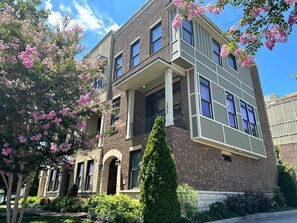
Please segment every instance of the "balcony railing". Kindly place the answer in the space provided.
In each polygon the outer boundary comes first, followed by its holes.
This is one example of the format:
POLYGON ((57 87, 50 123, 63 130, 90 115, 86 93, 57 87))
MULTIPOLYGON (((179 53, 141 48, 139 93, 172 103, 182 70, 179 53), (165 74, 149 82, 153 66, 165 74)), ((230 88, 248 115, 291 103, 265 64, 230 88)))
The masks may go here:
MULTIPOLYGON (((157 113, 153 115, 147 117, 141 121, 133 124, 133 136, 137 136, 142 134, 147 133, 151 131, 155 120, 158 116, 162 116, 164 119, 165 121, 165 110, 162 110, 157 113)), ((176 104, 173 109, 174 111, 174 126, 181 128, 185 128, 185 122, 182 113, 181 104, 176 104)))

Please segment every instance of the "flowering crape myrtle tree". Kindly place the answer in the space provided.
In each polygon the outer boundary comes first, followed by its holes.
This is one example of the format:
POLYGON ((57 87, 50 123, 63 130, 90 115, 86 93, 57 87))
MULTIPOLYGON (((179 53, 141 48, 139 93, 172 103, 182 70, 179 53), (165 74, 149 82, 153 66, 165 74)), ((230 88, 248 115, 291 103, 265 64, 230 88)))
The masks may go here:
POLYGON ((228 4, 239 8, 243 8, 243 16, 238 25, 230 27, 230 29, 225 34, 231 41, 227 44, 222 45, 221 56, 226 57, 232 52, 239 57, 238 62, 242 67, 251 66, 254 62, 254 56, 258 49, 264 45, 271 51, 277 43, 286 43, 289 35, 292 31, 293 25, 297 23, 297 0, 256 0, 252 1, 244 0, 217 0, 213 5, 210 1, 207 5, 201 0, 195 2, 195 0, 173 0, 173 2, 180 10, 180 14, 176 14, 173 24, 173 28, 179 28, 182 23, 182 19, 192 20, 192 19, 205 13, 219 14, 228 4), (244 47, 243 49, 238 47, 238 45, 244 47))
POLYGON ((69 26, 69 20, 65 18, 62 26, 58 26, 52 31, 46 24, 47 12, 36 8, 42 2, 38 0, 16 1, 4 0, 0 4, 0 172, 8 192, 7 201, 7 223, 21 222, 28 193, 33 174, 36 170, 65 163, 79 149, 90 149, 92 145, 87 134, 83 131, 85 118, 95 113, 102 112, 108 105, 102 105, 99 98, 100 92, 92 87, 92 79, 97 78, 102 78, 101 70, 104 65, 104 61, 86 59, 80 62, 76 57, 84 48, 79 43, 83 36, 81 27, 75 25, 69 26), (18 178, 15 203, 12 211, 10 203, 14 175, 18 178), (18 220, 18 203, 23 182, 26 186, 23 205, 18 220))

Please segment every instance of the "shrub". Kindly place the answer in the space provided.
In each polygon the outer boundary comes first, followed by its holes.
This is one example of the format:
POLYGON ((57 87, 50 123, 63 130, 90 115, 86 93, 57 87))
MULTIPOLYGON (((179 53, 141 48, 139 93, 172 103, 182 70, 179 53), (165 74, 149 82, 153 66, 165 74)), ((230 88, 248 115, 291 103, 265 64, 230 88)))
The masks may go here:
POLYGON ((140 173, 141 183, 140 196, 140 200, 143 206, 144 223, 174 223, 180 220, 180 207, 177 196, 177 177, 175 163, 172 157, 170 149, 167 144, 164 126, 165 124, 163 118, 159 116, 155 121, 153 128, 149 136, 148 142, 142 159, 142 163, 140 173))
POLYGON ((138 200, 132 199, 126 195, 119 194, 113 195, 99 194, 91 197, 87 201, 84 206, 84 210, 88 213, 88 217, 93 220, 100 220, 107 221, 113 223, 134 223, 142 221, 142 213, 141 206, 138 200))
POLYGON ((278 171, 279 175, 278 184, 280 188, 280 190, 283 194, 285 198, 286 202, 286 205, 292 207, 297 207, 297 188, 296 183, 294 177, 295 177, 295 173, 292 167, 288 165, 279 165, 278 167, 278 171))
POLYGON ((77 197, 70 196, 66 196, 62 198, 56 198, 51 202, 44 206, 43 209, 46 210, 60 212, 78 212, 83 210, 83 201, 77 197))
POLYGON ((193 188, 186 184, 181 184, 183 185, 179 185, 177 189, 177 194, 180 205, 181 212, 181 216, 183 220, 183 222, 192 222, 198 210, 197 211, 198 206, 197 201, 198 192, 193 189, 193 188))
POLYGON ((222 219, 229 218, 233 216, 229 209, 226 206, 223 202, 216 202, 209 205, 210 210, 210 214, 214 217, 216 218, 214 219, 222 219))
POLYGON ((277 188, 275 188, 273 192, 274 192, 273 199, 275 201, 276 205, 276 209, 280 208, 285 207, 286 203, 286 201, 284 195, 278 186, 277 188))
MULTIPOLYGON (((40 208, 42 206, 41 203, 41 199, 42 199, 41 197, 33 196, 28 196, 27 200, 26 201, 26 207, 29 208, 40 208)), ((19 205, 23 205, 24 199, 25 198, 21 198, 19 202, 21 204, 19 205)))
POLYGON ((241 216, 244 215, 248 214, 252 214, 260 212, 264 212, 269 210, 273 207, 272 203, 273 203, 272 199, 263 194, 259 193, 244 193, 246 194, 231 196, 227 197, 225 201, 227 208, 234 213, 241 216))

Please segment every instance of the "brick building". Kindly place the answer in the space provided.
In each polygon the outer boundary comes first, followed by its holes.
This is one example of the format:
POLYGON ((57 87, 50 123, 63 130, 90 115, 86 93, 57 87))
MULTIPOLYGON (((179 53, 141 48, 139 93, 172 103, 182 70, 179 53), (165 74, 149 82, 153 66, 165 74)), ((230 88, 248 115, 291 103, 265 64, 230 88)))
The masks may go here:
POLYGON ((103 100, 111 100, 114 105, 114 112, 110 115, 99 115, 87 121, 87 131, 103 133, 111 132, 110 136, 100 139, 96 148, 88 154, 78 154, 74 171, 70 173, 62 170, 52 170, 42 173, 39 195, 62 196, 74 182, 78 184, 80 196, 86 197, 91 194, 105 192, 109 194, 120 193, 139 194, 139 180, 138 176, 141 158, 146 145, 149 132, 156 117, 161 114, 166 120, 167 139, 176 163, 179 183, 187 183, 209 199, 221 199, 225 194, 249 191, 271 192, 276 184, 276 164, 272 141, 257 67, 245 68, 238 66, 236 57, 232 54, 227 58, 220 58, 220 46, 227 42, 218 27, 205 16, 195 18, 193 22, 184 21, 181 30, 176 30, 171 27, 172 21, 177 11, 176 7, 167 0, 149 0, 117 32, 111 32, 89 53, 89 57, 105 57, 109 61, 105 71, 106 81, 96 80, 96 86, 105 89, 103 100), (118 120, 127 124, 112 133, 110 126, 118 120))
POLYGON ((280 150, 280 156, 283 162, 292 164, 297 165, 297 93, 293 93, 282 97, 277 96, 276 94, 272 94, 265 97, 267 111, 270 124, 271 133, 273 138, 274 145, 279 146, 280 150))

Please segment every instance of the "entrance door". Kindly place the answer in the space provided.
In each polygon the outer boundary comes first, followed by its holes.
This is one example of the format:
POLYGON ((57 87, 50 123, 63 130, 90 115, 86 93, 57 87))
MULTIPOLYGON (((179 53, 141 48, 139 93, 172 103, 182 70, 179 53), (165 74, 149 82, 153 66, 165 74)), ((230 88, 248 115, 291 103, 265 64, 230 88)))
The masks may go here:
POLYGON ((112 195, 116 194, 117 175, 117 169, 116 162, 117 158, 115 158, 110 162, 109 167, 109 171, 108 182, 107 193, 108 195, 112 195))

